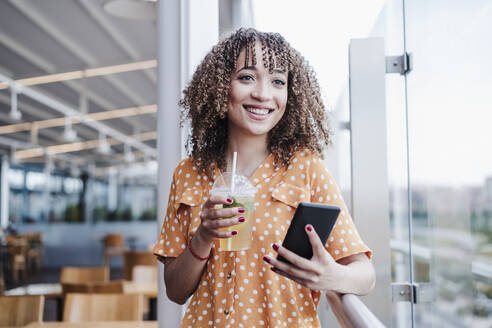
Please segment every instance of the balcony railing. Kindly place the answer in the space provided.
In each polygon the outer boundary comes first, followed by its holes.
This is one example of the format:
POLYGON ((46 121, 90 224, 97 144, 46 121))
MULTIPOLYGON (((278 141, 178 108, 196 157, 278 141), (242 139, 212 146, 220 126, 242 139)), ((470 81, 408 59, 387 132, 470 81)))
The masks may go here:
POLYGON ((329 305, 341 328, 384 328, 385 326, 381 322, 366 306, 356 295, 350 294, 341 295, 334 292, 327 292, 326 295, 329 305))

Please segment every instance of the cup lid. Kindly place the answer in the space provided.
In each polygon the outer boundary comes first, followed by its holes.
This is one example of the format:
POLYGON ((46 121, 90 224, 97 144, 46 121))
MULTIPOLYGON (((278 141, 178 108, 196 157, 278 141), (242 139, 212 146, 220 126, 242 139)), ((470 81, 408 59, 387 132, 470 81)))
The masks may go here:
MULTIPOLYGON (((234 194, 247 194, 256 193, 257 189, 246 176, 238 174, 234 174, 234 194)), ((223 191, 232 192, 231 188, 232 184, 232 172, 225 172, 217 177, 212 188, 212 191, 223 191)))

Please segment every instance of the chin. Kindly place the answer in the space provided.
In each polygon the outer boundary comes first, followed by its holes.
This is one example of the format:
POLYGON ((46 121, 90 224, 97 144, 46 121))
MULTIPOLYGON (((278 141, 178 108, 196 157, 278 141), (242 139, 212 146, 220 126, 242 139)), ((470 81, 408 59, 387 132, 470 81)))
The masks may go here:
POLYGON ((247 128, 248 134, 255 136, 260 136, 268 134, 273 128, 274 127, 256 127, 252 128, 247 128))

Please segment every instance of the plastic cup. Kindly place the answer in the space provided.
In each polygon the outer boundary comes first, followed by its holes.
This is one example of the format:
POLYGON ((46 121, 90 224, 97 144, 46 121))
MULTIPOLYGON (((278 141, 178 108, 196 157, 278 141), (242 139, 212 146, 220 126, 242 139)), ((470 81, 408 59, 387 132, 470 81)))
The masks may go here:
POLYGON ((217 205, 216 208, 220 208, 241 207, 245 209, 245 213, 235 215, 234 218, 241 216, 245 217, 245 222, 244 222, 228 227, 220 229, 226 231, 236 230, 238 233, 234 237, 220 239, 220 251, 236 251, 249 249, 251 247, 252 239, 252 217, 254 210, 254 198, 257 190, 251 183, 247 177, 236 174, 234 176, 234 190, 232 190, 232 172, 226 172, 217 178, 212 188, 211 193, 213 195, 227 196, 233 200, 232 204, 217 205))

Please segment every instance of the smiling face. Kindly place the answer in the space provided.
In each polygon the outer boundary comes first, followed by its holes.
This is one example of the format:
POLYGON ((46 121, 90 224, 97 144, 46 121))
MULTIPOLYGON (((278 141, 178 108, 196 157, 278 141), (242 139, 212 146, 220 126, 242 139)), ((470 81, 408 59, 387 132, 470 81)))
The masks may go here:
POLYGON ((244 48, 241 52, 236 62, 236 67, 232 74, 229 94, 228 109, 228 114, 229 132, 252 136, 267 136, 268 132, 279 122, 285 112, 288 94, 287 89, 287 72, 280 69, 274 69, 271 74, 264 65, 261 47, 258 42, 254 48, 257 60, 254 66, 249 62, 245 67, 245 62, 246 52, 244 48))

